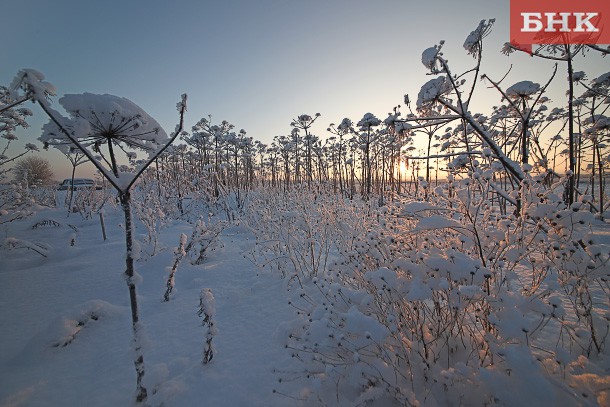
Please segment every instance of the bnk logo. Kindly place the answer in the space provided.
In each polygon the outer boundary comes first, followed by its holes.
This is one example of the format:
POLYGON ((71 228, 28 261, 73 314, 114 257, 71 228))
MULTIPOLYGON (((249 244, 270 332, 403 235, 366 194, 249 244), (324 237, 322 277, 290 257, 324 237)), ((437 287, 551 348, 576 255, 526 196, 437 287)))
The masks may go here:
POLYGON ((534 44, 610 44, 610 0, 510 0, 510 42, 519 46, 528 46, 534 44))

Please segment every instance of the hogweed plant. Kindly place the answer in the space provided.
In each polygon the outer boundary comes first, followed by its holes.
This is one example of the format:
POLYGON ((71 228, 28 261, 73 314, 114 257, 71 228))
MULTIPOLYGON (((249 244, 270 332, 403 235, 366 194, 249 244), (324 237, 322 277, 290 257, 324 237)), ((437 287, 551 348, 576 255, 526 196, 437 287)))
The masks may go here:
POLYGON ((14 89, 21 88, 27 96, 38 103, 51 120, 43 127, 43 133, 40 139, 46 145, 70 145, 78 148, 117 191, 125 220, 126 263, 125 276, 130 298, 134 347, 135 352, 134 361, 137 377, 137 388, 136 401, 141 402, 147 399, 147 391, 142 382, 145 373, 143 352, 140 337, 140 325, 136 290, 135 253, 131 204, 131 189, 142 174, 156 159, 182 132, 186 102, 186 93, 177 106, 180 118, 174 132, 169 138, 155 120, 139 107, 127 99, 111 95, 79 94, 65 95, 58 101, 69 114, 66 118, 53 108, 47 98, 49 85, 41 80, 45 77, 29 70, 23 70, 16 76, 14 89), (121 163, 121 157, 128 158, 134 149, 147 151, 149 158, 136 167, 134 172, 124 172, 121 163))

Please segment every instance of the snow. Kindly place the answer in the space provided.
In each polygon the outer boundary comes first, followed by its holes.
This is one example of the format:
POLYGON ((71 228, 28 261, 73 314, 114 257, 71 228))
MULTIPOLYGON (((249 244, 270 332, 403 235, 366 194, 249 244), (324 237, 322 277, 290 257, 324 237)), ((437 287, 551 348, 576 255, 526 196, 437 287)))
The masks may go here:
MULTIPOLYGON (((496 377, 498 372, 494 369, 481 369, 481 373, 487 383, 494 392, 502 400, 504 405, 511 406, 525 405, 532 406, 540 406, 557 405, 558 401, 553 391, 553 387, 549 381, 545 379, 540 375, 539 368, 529 353, 522 347, 513 347, 506 350, 505 357, 508 362, 518 367, 511 375, 515 378, 513 386, 506 387, 506 383, 496 377)), ((570 405, 575 400, 570 400, 570 405)))
POLYGON ((371 113, 366 113, 363 117, 356 125, 362 128, 367 129, 371 127, 380 125, 382 123, 381 120, 371 113))
POLYGON ((13 141, 18 139, 16 135, 12 133, 5 133, 7 134, 3 134, 2 137, 3 138, 10 141, 13 141))
POLYGON ((127 121, 132 123, 120 133, 128 137, 140 138, 141 140, 150 141, 160 144, 167 139, 167 135, 156 120, 147 114, 144 110, 128 99, 108 94, 101 95, 88 93, 81 94, 67 94, 58 100, 66 111, 70 113, 73 119, 82 118, 77 122, 75 130, 82 130, 76 133, 78 138, 88 137, 91 126, 83 125, 83 121, 93 124, 98 120, 102 122, 105 129, 110 129, 113 123, 115 128, 127 121))
POLYGON ((463 48, 470 54, 474 56, 478 53, 482 39, 488 34, 491 27, 495 22, 495 19, 488 20, 481 20, 477 28, 469 34, 464 43, 463 48))
POLYGON ((430 80, 425 84, 421 88, 418 94, 417 105, 418 109, 423 107, 431 102, 435 101, 438 97, 447 93, 451 90, 451 86, 450 82, 446 80, 445 76, 440 76, 430 80))
POLYGON ((337 127, 338 130, 346 131, 350 129, 352 127, 352 123, 350 119, 346 118, 345 117, 337 127))
MULTIPOLYGON (((209 288, 205 288, 201 290, 200 299, 200 307, 203 313, 211 317, 215 315, 216 311, 215 304, 215 300, 212 292, 209 288)), ((182 235, 185 236, 187 235, 182 235)))
POLYGON ((573 73, 573 80, 576 82, 583 80, 586 76, 586 73, 583 71, 578 71, 573 73))
POLYGON ((481 27, 484 23, 482 20, 477 30, 472 31, 468 36, 464 42, 463 47, 470 55, 475 53, 480 42, 482 38, 481 27))
POLYGON ((507 96, 517 98, 521 97, 521 98, 530 96, 535 93, 539 91, 540 85, 527 80, 518 82, 506 89, 507 96))
POLYGON ((422 63, 426 68, 430 69, 434 68, 439 50, 436 46, 428 48, 427 49, 423 51, 421 61, 422 59, 422 63))
POLYGON ((432 204, 428 202, 416 201, 412 201, 402 205, 402 214, 416 214, 420 212, 434 210, 438 210, 443 209, 432 204))
MULTIPOLYGON (((50 96, 54 96, 57 94, 56 89, 51 83, 44 81, 45 75, 35 69, 27 68, 19 71, 13 80, 9 87, 14 93, 20 88, 24 90, 29 97, 37 98, 38 100, 45 101, 50 96)), ((17 96, 12 98, 17 99, 17 96)))
MULTIPOLYGON (((9 225, 9 234, 42 241, 50 246, 48 258, 23 250, 4 250, 0 258, 0 324, 3 328, 0 339, 0 405, 81 405, 85 399, 88 406, 133 405, 135 385, 131 345, 132 338, 128 294, 124 279, 124 235, 119 225, 122 220, 120 211, 106 208, 107 241, 102 241, 99 222, 70 218, 78 228, 76 246, 70 246, 68 232, 61 228, 31 229, 30 224, 51 217, 59 218, 65 216, 64 210, 50 209, 20 223, 14 222, 9 225)), ((223 231, 224 247, 212 253, 203 265, 193 266, 184 261, 176 278, 176 291, 170 302, 161 302, 166 275, 163 269, 172 262, 171 248, 136 263, 136 271, 142 275, 142 282, 138 284, 146 371, 144 379, 149 394, 148 405, 184 406, 205 404, 217 406, 293 406, 293 400, 272 392, 278 381, 274 369, 298 368, 281 343, 273 339, 280 321, 293 320, 294 314, 284 294, 283 282, 278 276, 263 274, 241 254, 252 246, 253 239, 245 229, 235 226, 223 231), (216 309, 212 308, 211 297, 206 294, 208 311, 213 313, 217 332, 214 338, 215 357, 208 365, 201 364, 202 328, 197 312, 202 287, 211 289, 216 309)), ((181 233, 191 229, 177 223, 164 234, 166 248, 174 246, 181 233)))
POLYGON ((443 228, 459 228, 463 227, 461 224, 455 221, 439 215, 432 215, 419 220, 416 226, 416 230, 442 229, 443 228))
POLYGON ((370 339, 377 342, 381 341, 387 336, 387 332, 381 324, 373 317, 365 315, 354 306, 350 308, 348 312, 345 315, 346 327, 349 331, 354 332, 364 333, 366 339, 370 339))
POLYGON ((596 78, 592 81, 594 85, 603 86, 610 86, 610 72, 606 72, 608 73, 605 73, 596 78))

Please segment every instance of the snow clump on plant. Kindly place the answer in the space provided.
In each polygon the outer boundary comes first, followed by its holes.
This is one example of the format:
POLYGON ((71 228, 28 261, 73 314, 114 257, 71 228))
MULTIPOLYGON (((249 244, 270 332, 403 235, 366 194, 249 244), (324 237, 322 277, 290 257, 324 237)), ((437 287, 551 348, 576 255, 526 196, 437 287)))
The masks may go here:
MULTIPOLYGON (((70 94, 60 98, 59 102, 70 115, 70 120, 64 120, 64 126, 72 131, 72 135, 85 145, 92 145, 98 150, 101 145, 112 143, 119 145, 121 149, 126 147, 150 150, 166 141, 168 136, 158 123, 142 109, 128 99, 108 94, 100 95, 88 93, 82 94, 70 94)), ((56 144, 68 141, 53 122, 49 122, 43 128, 43 135, 39 138, 43 142, 49 144, 56 144)))
POLYGON ((538 83, 534 83, 526 80, 527 81, 520 81, 509 87, 506 91, 507 96, 514 98, 526 98, 534 94, 540 90, 540 86, 538 83))
POLYGON ((422 86, 418 94, 417 105, 418 108, 422 108, 431 103, 436 101, 439 97, 451 91, 451 85, 444 76, 441 76, 436 78, 432 79, 422 86))

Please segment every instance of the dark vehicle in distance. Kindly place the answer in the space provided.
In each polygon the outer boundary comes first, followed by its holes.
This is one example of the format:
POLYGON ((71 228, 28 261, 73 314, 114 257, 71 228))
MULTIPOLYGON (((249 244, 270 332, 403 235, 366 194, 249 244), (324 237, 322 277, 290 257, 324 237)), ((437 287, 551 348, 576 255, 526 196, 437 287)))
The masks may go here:
POLYGON ((98 190, 102 190, 101 186, 96 185, 94 179, 84 178, 74 178, 74 180, 70 179, 64 179, 62 183, 59 186, 58 190, 65 190, 74 189, 72 190, 87 189, 94 188, 98 190))

